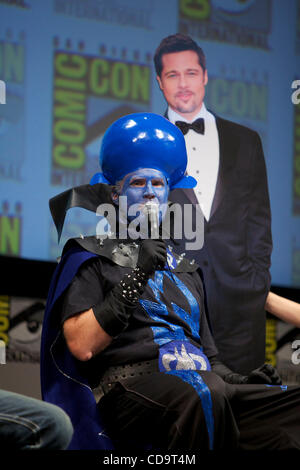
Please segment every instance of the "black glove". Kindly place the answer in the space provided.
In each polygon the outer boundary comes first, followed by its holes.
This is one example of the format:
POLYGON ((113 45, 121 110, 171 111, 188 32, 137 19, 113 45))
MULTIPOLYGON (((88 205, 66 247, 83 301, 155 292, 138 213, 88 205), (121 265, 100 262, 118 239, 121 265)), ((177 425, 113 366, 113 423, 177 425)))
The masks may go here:
POLYGON ((265 364, 256 369, 251 372, 247 376, 234 372, 226 366, 221 362, 213 358, 210 362, 211 362, 212 371, 221 377, 222 377, 225 382, 232 384, 258 384, 279 385, 282 383, 281 379, 278 373, 274 367, 269 364, 265 364))
POLYGON ((122 280, 108 293, 103 301, 93 307, 94 314, 97 320, 105 331, 112 337, 116 337, 127 328, 131 316, 144 290, 150 275, 159 267, 163 267, 167 259, 167 255, 165 243, 161 240, 146 239, 141 242, 136 268, 124 276, 122 280))
POLYGON ((247 377, 247 379, 246 383, 251 384, 262 384, 277 385, 281 385, 282 381, 276 369, 270 364, 263 364, 263 365, 256 369, 251 372, 247 377))
POLYGON ((209 360, 212 368, 212 371, 218 375, 226 382, 232 384, 241 384, 246 383, 246 381, 247 377, 240 374, 234 372, 230 369, 224 364, 220 361, 219 361, 215 358, 209 360))
POLYGON ((141 243, 137 262, 137 266, 147 275, 153 274, 157 268, 162 269, 166 263, 167 257, 167 253, 165 244, 163 240, 153 239, 144 239, 141 243))
POLYGON ((120 282, 106 295, 104 300, 92 307, 94 314, 101 326, 111 337, 117 337, 121 332, 127 328, 132 313, 135 309, 148 281, 148 276, 137 265, 137 267, 124 276, 120 282))

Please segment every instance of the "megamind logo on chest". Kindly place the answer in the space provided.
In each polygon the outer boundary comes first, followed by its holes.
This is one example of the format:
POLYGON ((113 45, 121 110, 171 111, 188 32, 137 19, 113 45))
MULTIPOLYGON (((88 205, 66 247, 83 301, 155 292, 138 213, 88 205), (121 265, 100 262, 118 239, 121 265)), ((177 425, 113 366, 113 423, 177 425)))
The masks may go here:
POLYGON ((200 348, 195 347, 194 345, 187 341, 172 341, 168 343, 160 348, 159 365, 160 371, 183 370, 211 370, 209 362, 207 358, 200 348))

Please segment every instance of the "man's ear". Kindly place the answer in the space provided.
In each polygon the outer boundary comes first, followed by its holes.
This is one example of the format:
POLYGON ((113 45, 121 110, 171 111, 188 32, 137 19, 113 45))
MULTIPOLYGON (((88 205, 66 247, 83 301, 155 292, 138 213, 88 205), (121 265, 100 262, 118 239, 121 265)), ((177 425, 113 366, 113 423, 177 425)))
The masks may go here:
POLYGON ((119 205, 119 197, 118 193, 114 190, 112 190, 111 195, 112 200, 115 205, 119 205))
POLYGON ((158 74, 156 77, 156 78, 159 86, 161 90, 162 91, 163 91, 163 87, 161 79, 158 74))
POLYGON ((207 69, 205 69, 204 76, 204 85, 206 86, 208 82, 208 78, 207 69))

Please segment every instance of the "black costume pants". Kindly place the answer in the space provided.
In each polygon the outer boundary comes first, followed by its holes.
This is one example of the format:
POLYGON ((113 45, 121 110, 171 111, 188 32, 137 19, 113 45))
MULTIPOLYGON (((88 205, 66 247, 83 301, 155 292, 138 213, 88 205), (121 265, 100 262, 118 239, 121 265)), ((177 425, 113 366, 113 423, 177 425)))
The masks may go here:
POLYGON ((199 374, 205 386, 204 394, 200 398, 194 386, 175 375, 159 372, 137 378, 132 378, 116 384, 113 389, 101 399, 98 406, 106 429, 118 449, 145 449, 149 443, 153 448, 163 450, 207 450, 211 449, 276 450, 300 449, 300 387, 295 386, 287 387, 260 385, 235 385, 227 384, 213 372, 205 371, 186 371, 199 374), (210 402, 212 406, 212 422, 209 422, 207 408, 210 402))

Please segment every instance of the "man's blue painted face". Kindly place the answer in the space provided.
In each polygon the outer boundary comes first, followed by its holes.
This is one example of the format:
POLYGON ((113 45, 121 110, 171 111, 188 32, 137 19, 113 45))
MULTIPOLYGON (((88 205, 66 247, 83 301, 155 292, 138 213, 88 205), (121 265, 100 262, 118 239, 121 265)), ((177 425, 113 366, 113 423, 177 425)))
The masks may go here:
MULTIPOLYGON (((169 189, 167 181, 163 173, 158 170, 146 168, 147 169, 139 169, 125 177, 120 194, 120 196, 127 196, 127 201, 128 211, 134 204, 136 209, 142 210, 145 204, 150 201, 155 204, 157 204, 160 210, 160 218, 159 222, 161 222, 166 210, 166 206, 168 199, 169 189)), ((134 215, 131 215, 127 218, 130 220, 134 218, 134 215)))

